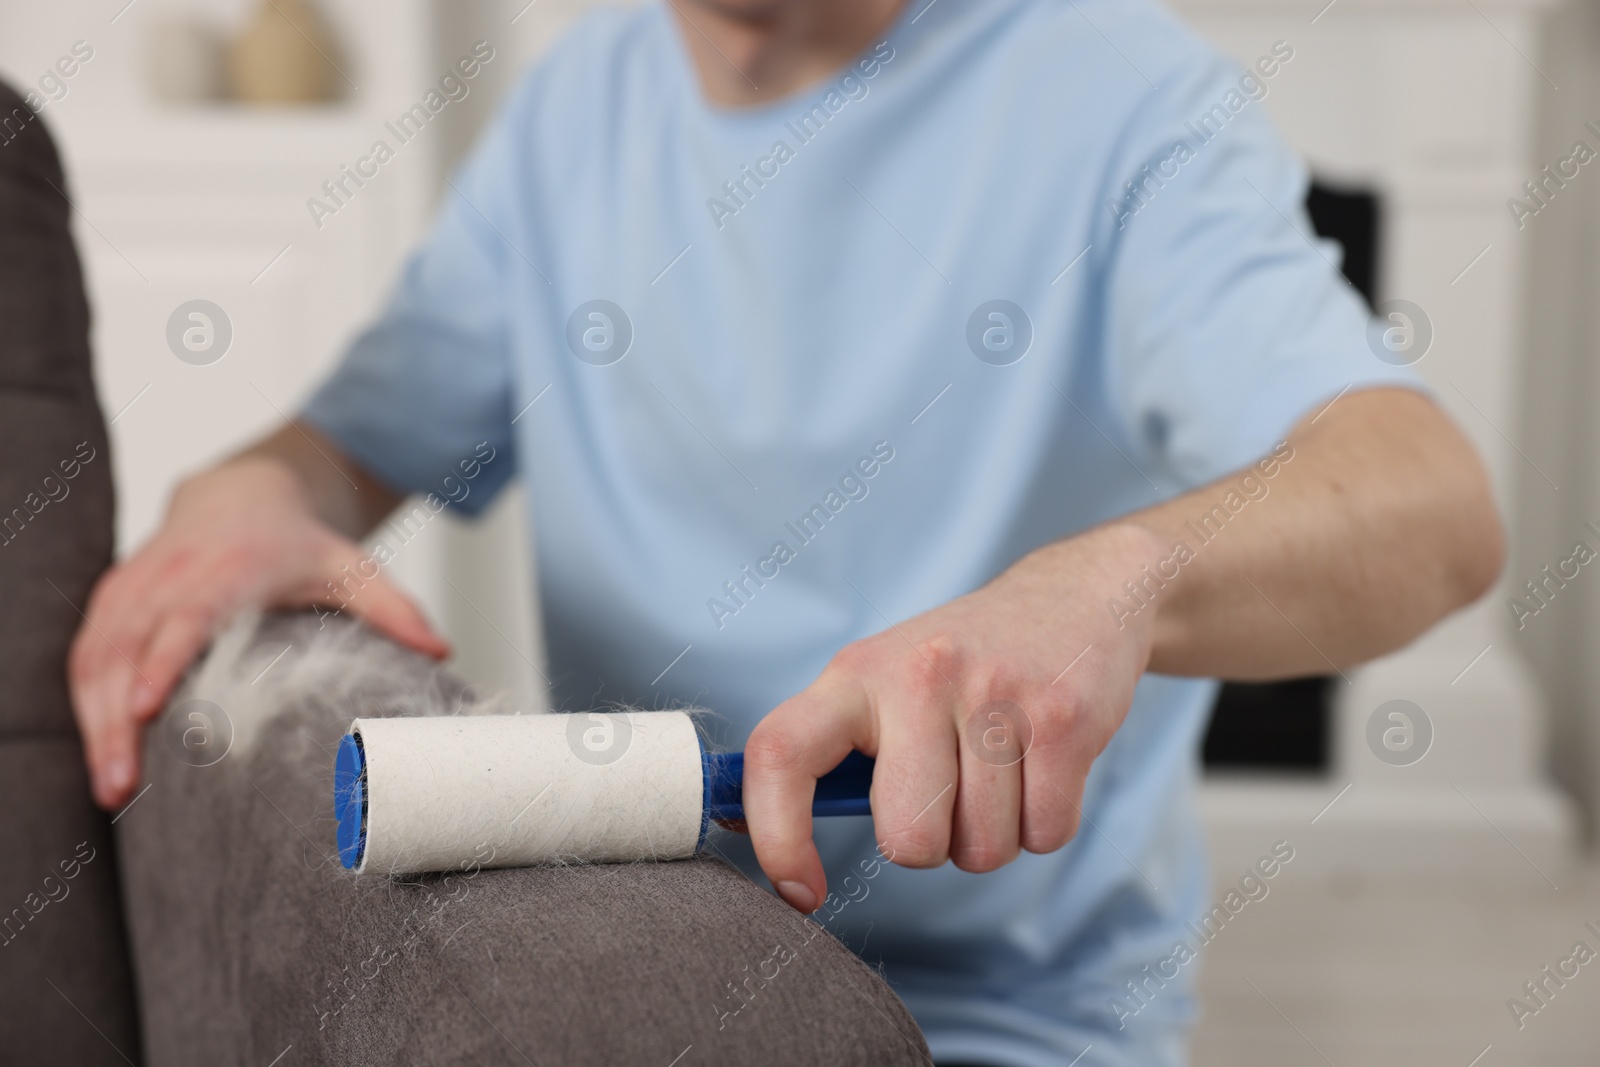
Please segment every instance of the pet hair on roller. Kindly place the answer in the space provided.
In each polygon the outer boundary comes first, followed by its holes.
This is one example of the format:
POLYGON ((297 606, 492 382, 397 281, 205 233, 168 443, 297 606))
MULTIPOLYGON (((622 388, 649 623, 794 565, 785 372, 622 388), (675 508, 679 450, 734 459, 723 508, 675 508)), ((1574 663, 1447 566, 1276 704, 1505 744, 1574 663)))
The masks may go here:
MULTIPOLYGON (((412 873, 480 866, 509 867, 568 862, 622 862, 687 858, 702 848, 711 820, 742 820, 742 753, 706 753, 692 718, 685 713, 620 711, 607 713, 357 719, 341 742, 335 760, 334 798, 341 863, 359 873, 412 873)), ((873 760, 854 752, 816 783, 814 815, 867 815, 873 760)))

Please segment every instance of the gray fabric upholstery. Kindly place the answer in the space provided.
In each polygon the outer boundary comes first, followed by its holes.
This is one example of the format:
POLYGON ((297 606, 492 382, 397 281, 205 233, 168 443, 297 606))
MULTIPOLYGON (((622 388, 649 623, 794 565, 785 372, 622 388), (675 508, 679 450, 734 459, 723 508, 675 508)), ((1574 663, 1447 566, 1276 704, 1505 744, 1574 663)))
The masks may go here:
POLYGON ((67 690, 64 662, 92 584, 111 559, 113 498, 105 430, 90 377, 87 304, 70 231, 66 184, 47 130, 12 90, 0 84, 0 649, 4 650, 6 693, 0 705, 0 1061, 12 1063, 124 1064, 138 1059, 137 1017, 107 816, 92 805, 67 690))
POLYGON ((119 823, 149 1058, 158 1065, 265 1065, 292 1046, 283 1064, 647 1064, 926 1064, 926 1046, 908 1012, 881 979, 834 938, 719 861, 507 870, 485 869, 399 879, 351 875, 336 860, 331 792, 333 747, 354 716, 473 713, 485 710, 449 674, 352 624, 300 615, 269 617, 258 630, 238 628, 221 638, 146 741, 151 790, 119 823))

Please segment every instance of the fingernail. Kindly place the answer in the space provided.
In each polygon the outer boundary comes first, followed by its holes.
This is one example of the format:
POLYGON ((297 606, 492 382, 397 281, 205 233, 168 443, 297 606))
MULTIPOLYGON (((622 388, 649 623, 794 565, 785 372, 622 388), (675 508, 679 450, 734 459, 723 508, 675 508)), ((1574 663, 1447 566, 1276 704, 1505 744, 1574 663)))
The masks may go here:
POLYGON ((787 880, 776 883, 776 888, 780 895, 793 907, 804 914, 809 914, 815 911, 818 906, 816 898, 812 891, 802 883, 787 880))
POLYGON ((104 794, 121 792, 129 787, 132 783, 132 770, 131 765, 128 761, 121 759, 114 759, 105 764, 100 775, 100 791, 104 794))

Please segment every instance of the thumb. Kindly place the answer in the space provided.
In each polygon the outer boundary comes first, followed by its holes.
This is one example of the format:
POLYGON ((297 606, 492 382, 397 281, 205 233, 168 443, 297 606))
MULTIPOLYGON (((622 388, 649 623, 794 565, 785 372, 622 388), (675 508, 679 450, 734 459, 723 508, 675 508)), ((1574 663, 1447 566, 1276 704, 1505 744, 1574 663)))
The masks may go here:
POLYGON ((748 830, 760 865, 785 901, 804 914, 817 910, 827 894, 826 876, 812 836, 811 808, 817 779, 836 767, 857 745, 864 744, 870 710, 859 686, 831 684, 825 677, 769 713, 753 731, 746 746, 743 797, 748 830))
POLYGON ((437 632, 414 601, 380 572, 369 579, 360 574, 362 565, 371 563, 370 558, 352 552, 348 559, 339 561, 340 573, 315 593, 311 602, 346 611, 364 620, 374 628, 402 645, 435 659, 446 659, 451 653, 450 645, 437 632))

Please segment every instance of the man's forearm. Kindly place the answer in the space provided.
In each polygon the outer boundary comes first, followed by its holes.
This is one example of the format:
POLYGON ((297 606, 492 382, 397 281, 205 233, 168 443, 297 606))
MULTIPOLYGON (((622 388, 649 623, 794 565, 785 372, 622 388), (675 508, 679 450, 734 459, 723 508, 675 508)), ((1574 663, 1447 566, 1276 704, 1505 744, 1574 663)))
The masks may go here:
POLYGON ((360 540, 401 503, 401 498, 381 483, 366 469, 348 456, 330 439, 306 423, 292 422, 228 460, 228 464, 256 460, 270 460, 286 466, 299 482, 313 511, 323 522, 353 540, 360 540))
POLYGON ((1250 468, 1123 520, 1152 533, 1152 558, 1129 576, 1105 609, 1126 626, 1148 611, 1154 618, 1150 669, 1162 673, 1260 679, 1327 672, 1400 648, 1442 616, 1481 596, 1499 573, 1504 553, 1503 534, 1484 471, 1468 441, 1430 400, 1406 390, 1386 389, 1348 394, 1300 425, 1277 451, 1250 468))

